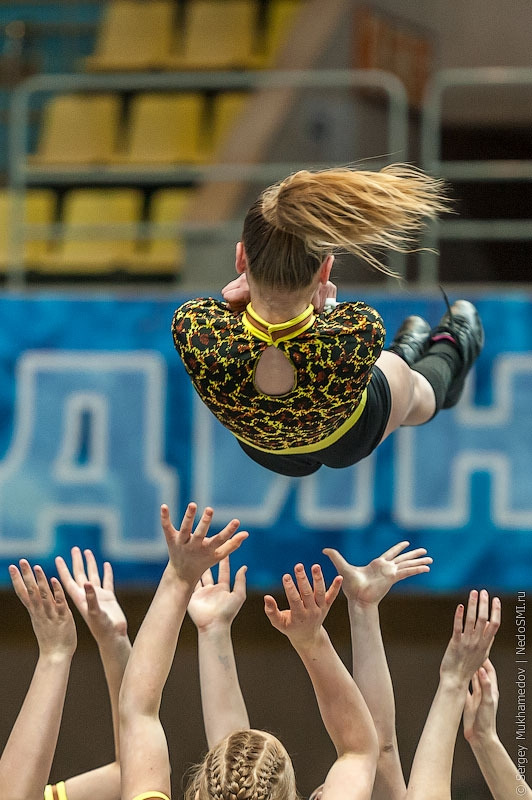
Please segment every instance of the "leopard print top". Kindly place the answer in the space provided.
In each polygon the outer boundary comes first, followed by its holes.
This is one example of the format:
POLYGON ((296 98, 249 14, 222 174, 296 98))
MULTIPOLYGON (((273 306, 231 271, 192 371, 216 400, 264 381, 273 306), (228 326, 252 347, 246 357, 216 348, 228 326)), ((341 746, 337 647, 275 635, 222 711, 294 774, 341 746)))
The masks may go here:
POLYGON ((209 298, 187 301, 175 311, 172 324, 174 344, 200 398, 231 433, 251 446, 270 452, 287 453, 304 445, 306 451, 321 449, 320 443, 333 434, 354 415, 364 396, 364 391, 371 378, 372 369, 383 348, 385 336, 384 325, 378 312, 361 302, 341 302, 328 314, 317 315, 308 329, 294 337, 276 344, 292 363, 296 377, 293 389, 285 395, 273 396, 261 393, 254 384, 254 369, 258 359, 268 345, 244 326, 242 314, 232 312, 223 302, 209 298))

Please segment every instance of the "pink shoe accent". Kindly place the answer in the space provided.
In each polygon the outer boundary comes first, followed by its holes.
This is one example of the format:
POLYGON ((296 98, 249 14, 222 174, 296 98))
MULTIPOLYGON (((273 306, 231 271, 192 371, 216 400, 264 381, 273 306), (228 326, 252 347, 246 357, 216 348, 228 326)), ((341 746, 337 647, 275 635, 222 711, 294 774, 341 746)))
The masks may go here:
POLYGON ((431 342, 436 343, 434 342, 443 341, 449 341, 453 343, 453 344, 457 344, 457 340, 450 334, 442 333, 431 337, 431 342))

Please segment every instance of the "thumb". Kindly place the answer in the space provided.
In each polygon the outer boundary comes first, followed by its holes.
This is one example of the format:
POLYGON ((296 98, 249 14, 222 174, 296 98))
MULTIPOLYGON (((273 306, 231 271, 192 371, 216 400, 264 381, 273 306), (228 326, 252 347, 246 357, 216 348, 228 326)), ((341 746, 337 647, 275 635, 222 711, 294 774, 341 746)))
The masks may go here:
POLYGON ((243 564, 238 570, 235 576, 233 590, 240 594, 246 595, 246 578, 247 566, 243 564))
POLYGON ((264 606, 265 612, 268 616, 272 616, 278 611, 278 607, 276 602, 274 598, 270 595, 266 595, 264 598, 264 606))
POLYGON ((342 575, 346 568, 350 566, 348 563, 338 551, 332 548, 326 548, 321 551, 332 561, 332 562, 336 569, 339 574, 342 575))

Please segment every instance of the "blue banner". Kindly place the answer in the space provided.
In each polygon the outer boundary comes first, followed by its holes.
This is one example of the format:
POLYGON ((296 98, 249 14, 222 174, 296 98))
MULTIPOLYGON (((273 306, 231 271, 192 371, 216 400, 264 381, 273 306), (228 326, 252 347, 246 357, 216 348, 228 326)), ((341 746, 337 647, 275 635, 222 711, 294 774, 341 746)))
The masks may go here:
MULTIPOLYGON (((216 508, 214 530, 236 516, 251 535, 234 558, 234 567, 247 562, 249 588, 259 590, 277 588, 281 575, 296 563, 321 563, 334 573, 321 551, 326 546, 338 548, 351 562, 362 565, 401 539, 426 548, 435 561, 431 572, 399 586, 400 591, 449 591, 485 587, 502 592, 532 589, 532 304, 526 295, 474 296, 486 328, 486 344, 460 404, 422 427, 398 430, 369 458, 349 470, 322 469, 307 479, 287 479, 268 472, 247 459, 231 436, 197 399, 171 341, 170 324, 174 308, 188 297, 141 300, 44 296, 32 298, 0 297, 0 582, 8 583, 7 565, 23 555, 53 573, 53 555, 68 556, 72 544, 93 548, 98 558, 112 561, 117 583, 145 584, 157 581, 165 561, 165 547, 159 524, 159 504, 167 502, 176 525, 188 499, 216 508)), ((374 295, 361 298, 379 309, 391 334, 406 315, 417 312, 435 324, 445 309, 437 297, 374 295)))

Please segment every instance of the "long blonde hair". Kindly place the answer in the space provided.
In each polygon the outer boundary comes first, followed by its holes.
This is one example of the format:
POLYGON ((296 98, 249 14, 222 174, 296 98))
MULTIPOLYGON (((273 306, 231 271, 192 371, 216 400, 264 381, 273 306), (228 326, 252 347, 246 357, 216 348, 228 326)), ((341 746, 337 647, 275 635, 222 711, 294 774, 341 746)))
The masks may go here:
POLYGON ((253 730, 243 730, 231 734, 208 752, 204 760, 193 769, 190 781, 185 791, 185 800, 215 800, 297 800, 294 771, 290 758, 278 739, 261 731, 253 730))
POLYGON ((378 172, 341 168, 311 172, 304 169, 265 189, 246 215, 243 237, 250 273, 259 284, 273 288, 296 289, 309 285, 324 258, 329 254, 340 251, 358 256, 374 268, 386 274, 395 275, 371 250, 375 248, 407 252, 412 249, 413 241, 426 222, 449 209, 442 182, 409 165, 397 164, 385 167, 378 172))

